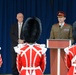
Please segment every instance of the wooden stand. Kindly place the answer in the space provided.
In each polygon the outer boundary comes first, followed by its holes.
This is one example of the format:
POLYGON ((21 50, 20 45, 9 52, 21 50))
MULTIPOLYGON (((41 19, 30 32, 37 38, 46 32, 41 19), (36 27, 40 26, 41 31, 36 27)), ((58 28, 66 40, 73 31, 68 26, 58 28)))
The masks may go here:
POLYGON ((48 39, 47 42, 47 47, 50 48, 50 64, 51 62, 50 69, 51 75, 67 75, 67 69, 65 65, 64 59, 65 51, 64 53, 64 48, 70 46, 71 44, 71 40, 61 39, 48 39))

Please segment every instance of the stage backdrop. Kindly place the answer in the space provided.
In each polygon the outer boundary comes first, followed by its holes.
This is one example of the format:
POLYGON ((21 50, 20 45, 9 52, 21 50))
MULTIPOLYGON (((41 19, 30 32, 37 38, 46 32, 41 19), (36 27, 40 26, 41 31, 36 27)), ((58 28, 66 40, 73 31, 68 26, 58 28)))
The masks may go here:
MULTIPOLYGON (((76 8, 75 10, 76 4, 75 5, 76 1, 76 0, 0 0, 0 40, 1 52, 3 59, 3 64, 1 68, 0 69, 0 75, 1 73, 4 74, 8 74, 12 73, 11 68, 11 48, 10 50, 11 45, 10 32, 10 28, 12 24, 16 22, 16 14, 20 12, 22 12, 24 15, 24 21, 29 17, 35 16, 41 19, 42 25, 42 33, 40 39, 39 38, 38 43, 42 43, 46 44, 46 40, 49 39, 51 27, 52 25, 53 24, 57 22, 57 11, 61 10, 65 12, 66 14, 66 22, 72 24, 76 19, 76 8)), ((47 55, 47 66, 45 72, 45 73, 49 74, 50 72, 50 53, 49 55, 50 50, 48 49, 46 53, 47 55)))

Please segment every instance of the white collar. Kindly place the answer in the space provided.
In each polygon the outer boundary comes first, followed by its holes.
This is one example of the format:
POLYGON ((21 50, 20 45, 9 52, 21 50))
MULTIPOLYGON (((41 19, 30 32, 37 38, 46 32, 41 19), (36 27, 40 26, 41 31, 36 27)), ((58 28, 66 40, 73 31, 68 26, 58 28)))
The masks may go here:
POLYGON ((21 22, 18 22, 18 26, 20 23, 22 26, 23 22, 19 23, 21 22))
POLYGON ((61 28, 64 26, 65 22, 61 23, 58 24, 62 27, 61 28))

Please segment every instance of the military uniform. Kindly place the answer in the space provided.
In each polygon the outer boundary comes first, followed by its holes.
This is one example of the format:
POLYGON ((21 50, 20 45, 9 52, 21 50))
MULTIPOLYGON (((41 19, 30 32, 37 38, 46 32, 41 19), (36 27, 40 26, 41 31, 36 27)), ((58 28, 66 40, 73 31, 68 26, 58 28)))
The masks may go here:
POLYGON ((52 39, 72 39, 72 26, 68 24, 65 23, 63 27, 61 28, 60 29, 59 24, 54 24, 52 27, 50 37, 52 39))
POLYGON ((30 45, 32 44, 24 43, 26 44, 19 45, 16 47, 14 47, 16 52, 18 53, 17 58, 17 68, 19 72, 20 75, 43 75, 44 69, 45 71, 46 61, 46 56, 45 51, 46 53, 46 47, 45 49, 44 45, 36 44, 37 43, 30 45))
POLYGON ((51 29, 50 35, 50 39, 71 39, 73 43, 73 41, 74 41, 72 37, 72 26, 68 24, 67 24, 64 22, 66 18, 65 17, 65 13, 61 11, 59 11, 57 15, 59 23, 53 25, 51 29))
POLYGON ((46 53, 45 55, 46 49, 44 44, 37 44, 36 41, 38 40, 41 33, 42 32, 41 23, 40 19, 39 19, 35 17, 31 17, 27 19, 24 24, 22 32, 23 32, 23 35, 25 42, 24 44, 18 44, 18 46, 13 48, 15 49, 15 51, 17 54, 17 68, 19 72, 19 75, 43 75, 46 65, 46 53))

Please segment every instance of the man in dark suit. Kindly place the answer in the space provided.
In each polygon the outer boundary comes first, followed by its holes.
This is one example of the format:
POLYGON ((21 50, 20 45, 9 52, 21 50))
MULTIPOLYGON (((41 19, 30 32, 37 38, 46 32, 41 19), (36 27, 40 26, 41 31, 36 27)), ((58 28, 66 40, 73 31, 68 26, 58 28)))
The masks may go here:
POLYGON ((12 58, 11 56, 12 60, 12 71, 13 75, 19 75, 18 70, 17 72, 16 62, 16 58, 17 54, 15 52, 13 47, 16 46, 18 45, 16 44, 20 44, 24 43, 24 42, 23 38, 21 34, 23 34, 21 32, 23 25, 23 21, 24 17, 22 13, 18 13, 16 19, 17 17, 18 22, 17 23, 12 25, 10 34, 12 43, 12 48, 11 46, 12 50, 11 48, 11 54, 12 58))
POLYGON ((72 26, 69 24, 65 23, 66 17, 64 12, 63 11, 59 11, 57 15, 58 19, 58 23, 54 24, 51 29, 50 35, 50 39, 71 39, 71 40, 73 44, 74 39, 73 41, 72 32, 72 26))

